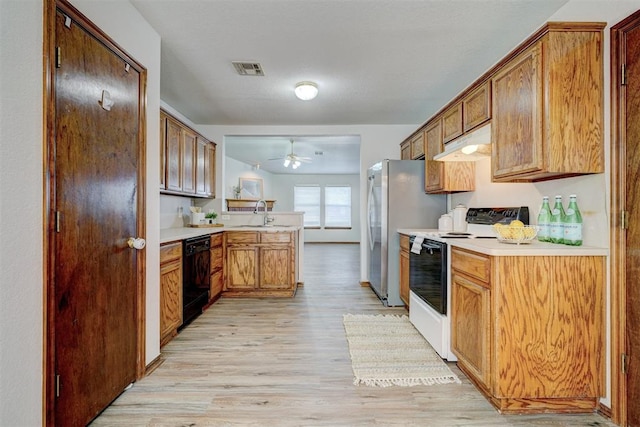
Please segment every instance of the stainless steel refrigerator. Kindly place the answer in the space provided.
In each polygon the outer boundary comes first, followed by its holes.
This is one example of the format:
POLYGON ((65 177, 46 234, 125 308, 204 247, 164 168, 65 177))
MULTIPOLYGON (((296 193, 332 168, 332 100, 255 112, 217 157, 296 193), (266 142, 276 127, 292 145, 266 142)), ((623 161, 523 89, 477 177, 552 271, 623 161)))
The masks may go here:
POLYGON ((400 306, 404 304, 400 298, 399 287, 399 237, 397 232, 398 228, 413 229, 437 228, 438 219, 446 210, 446 195, 426 195, 424 188, 424 161, 414 160, 384 160, 368 168, 368 195, 367 202, 368 210, 369 282, 371 287, 386 306, 400 306))

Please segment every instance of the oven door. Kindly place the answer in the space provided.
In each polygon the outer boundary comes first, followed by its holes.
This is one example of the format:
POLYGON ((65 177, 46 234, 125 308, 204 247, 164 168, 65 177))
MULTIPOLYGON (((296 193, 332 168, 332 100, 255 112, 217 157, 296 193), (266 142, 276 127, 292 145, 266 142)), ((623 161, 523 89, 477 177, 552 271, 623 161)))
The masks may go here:
MULTIPOLYGON (((447 311, 447 273, 446 269, 447 261, 447 244, 428 239, 425 239, 422 244, 422 248, 419 254, 412 252, 410 254, 410 270, 409 287, 416 295, 440 314, 446 315, 447 311)), ((414 237, 411 237, 410 244, 413 245, 414 237)))

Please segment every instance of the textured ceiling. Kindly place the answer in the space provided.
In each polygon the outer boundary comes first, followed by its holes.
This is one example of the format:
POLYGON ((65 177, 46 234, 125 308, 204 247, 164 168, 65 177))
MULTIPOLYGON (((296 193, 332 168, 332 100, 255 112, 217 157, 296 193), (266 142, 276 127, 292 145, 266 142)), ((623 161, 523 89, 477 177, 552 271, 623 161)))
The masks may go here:
POLYGON ((362 124, 421 124, 552 16, 568 0, 188 0, 130 0, 162 38, 161 99, 198 124, 229 125, 337 125, 362 124), (311 101, 299 101, 293 94, 294 84, 304 80, 315 81, 319 87, 319 96, 311 101), (260 62, 266 74, 261 77, 241 76, 236 73, 231 61, 260 62))

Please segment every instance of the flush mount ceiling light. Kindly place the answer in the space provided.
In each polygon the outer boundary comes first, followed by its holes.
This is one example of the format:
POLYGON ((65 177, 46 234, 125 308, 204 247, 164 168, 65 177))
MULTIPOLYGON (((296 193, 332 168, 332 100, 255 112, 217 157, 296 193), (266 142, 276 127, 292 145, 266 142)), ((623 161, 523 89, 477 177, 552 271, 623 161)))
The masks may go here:
POLYGON ((295 89, 295 94, 299 99, 304 100, 310 100, 316 97, 318 93, 318 89, 317 85, 313 82, 308 81, 304 81, 296 84, 295 89))

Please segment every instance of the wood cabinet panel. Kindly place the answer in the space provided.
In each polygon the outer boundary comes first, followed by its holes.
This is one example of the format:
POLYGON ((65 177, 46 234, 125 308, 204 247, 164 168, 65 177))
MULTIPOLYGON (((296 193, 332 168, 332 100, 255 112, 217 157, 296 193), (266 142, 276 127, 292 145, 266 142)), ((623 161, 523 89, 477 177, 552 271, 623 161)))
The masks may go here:
POLYGON ((525 49, 499 69, 492 78, 492 121, 493 181, 535 181, 604 171, 603 108, 603 69, 602 30, 605 24, 595 23, 577 23, 564 25, 549 25, 544 34, 534 41, 529 41, 525 49))
POLYGON ((495 397, 558 398, 591 397, 595 400, 604 393, 604 270, 604 257, 585 257, 501 257, 497 273, 494 306, 496 313, 495 327, 496 341, 495 371, 497 375, 494 393, 495 397), (548 280, 551 272, 554 280, 548 280))
POLYGON ((453 249, 451 252, 452 261, 450 262, 455 265, 455 269, 460 272, 468 275, 485 283, 488 283, 490 279, 490 261, 488 257, 480 254, 453 249))
POLYGON ((486 81, 463 98, 463 132, 468 132, 491 119, 491 96, 490 89, 491 81, 486 81))
POLYGON ((462 115, 463 108, 461 100, 448 108, 442 115, 442 132, 443 142, 446 143, 462 135, 463 133, 463 113, 462 115))
POLYGON ((210 238, 210 283, 209 302, 211 303, 220 297, 223 290, 223 277, 224 259, 223 236, 222 232, 216 234, 212 234, 210 238))
POLYGON ((188 129, 182 128, 181 137, 183 146, 182 169, 182 185, 183 183, 182 192, 195 194, 196 190, 196 134, 188 129))
POLYGON ((422 158, 425 154, 424 139, 424 133, 421 129, 418 133, 411 138, 411 159, 418 159, 422 158))
POLYGON ((470 280, 454 272, 452 276, 452 350, 468 370, 472 372, 475 378, 487 389, 491 387, 491 368, 490 364, 491 358, 491 317, 490 290, 483 284, 470 280))
POLYGON ((196 153, 195 160, 196 158, 195 169, 195 193, 199 195, 207 195, 205 188, 206 181, 205 176, 205 168, 207 153, 207 149, 208 141, 204 140, 198 136, 196 139, 196 153))
POLYGON ((537 44, 516 58, 507 66, 497 73, 493 79, 493 91, 492 151, 493 173, 494 177, 519 173, 527 173, 542 170, 543 166, 542 147, 542 114, 543 110, 542 59, 541 45, 537 44))
POLYGON ((235 244, 250 243, 259 243, 259 232, 245 231, 234 231, 232 232, 225 232, 224 239, 227 245, 235 244))
POLYGON ((162 111, 160 117, 160 135, 161 137, 159 155, 160 166, 159 181, 160 181, 159 186, 161 190, 166 189, 166 143, 167 121, 167 116, 162 111))
POLYGON ((182 243, 178 242, 161 246, 160 251, 160 340, 161 346, 167 343, 171 338, 177 334, 177 328, 182 325, 182 243))
POLYGON ((443 162, 433 160, 433 157, 441 153, 444 149, 442 139, 442 119, 438 118, 427 124, 424 131, 425 139, 425 192, 431 194, 467 191, 471 191, 475 190, 475 162, 443 162))
POLYGON ((400 276, 399 280, 400 290, 400 298, 408 308, 410 304, 410 289, 409 285, 410 271, 410 238, 406 235, 400 235, 400 251, 399 255, 400 257, 399 272, 400 276))
POLYGON ((401 155, 401 157, 400 155, 401 160, 411 160, 411 140, 407 140, 400 144, 401 155))
POLYGON ((205 170, 204 177, 205 181, 204 190, 204 195, 208 197, 215 198, 216 169, 216 148, 215 144, 209 142, 207 145, 205 155, 205 170))
POLYGON ((291 243, 294 236, 291 232, 285 232, 264 232, 260 233, 260 243, 291 243))
POLYGON ((290 289, 293 278, 293 271, 291 247, 279 247, 275 248, 269 247, 262 247, 260 250, 260 274, 259 289, 290 289))
POLYGON ((181 127, 177 122, 170 118, 167 119, 166 134, 166 189, 174 191, 182 191, 182 180, 183 176, 181 159, 183 151, 183 146, 181 142, 181 127))
POLYGON ((258 283, 258 247, 235 246, 226 248, 225 278, 224 290, 252 290, 256 288, 258 283))

